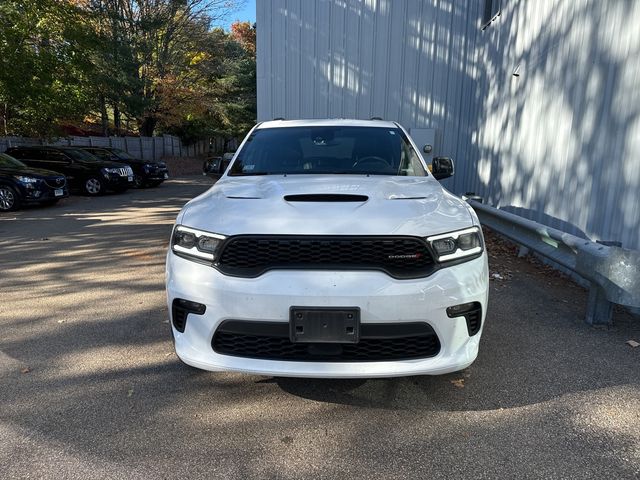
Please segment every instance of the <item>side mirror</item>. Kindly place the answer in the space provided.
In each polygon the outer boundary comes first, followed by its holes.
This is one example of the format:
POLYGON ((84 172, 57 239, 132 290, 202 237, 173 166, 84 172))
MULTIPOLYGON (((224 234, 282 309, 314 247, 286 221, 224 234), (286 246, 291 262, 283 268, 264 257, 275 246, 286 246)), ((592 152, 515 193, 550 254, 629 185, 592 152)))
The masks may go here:
POLYGON ((444 179, 450 177, 454 175, 454 163, 452 159, 447 157, 435 157, 432 162, 432 173, 434 177, 438 180, 444 179))

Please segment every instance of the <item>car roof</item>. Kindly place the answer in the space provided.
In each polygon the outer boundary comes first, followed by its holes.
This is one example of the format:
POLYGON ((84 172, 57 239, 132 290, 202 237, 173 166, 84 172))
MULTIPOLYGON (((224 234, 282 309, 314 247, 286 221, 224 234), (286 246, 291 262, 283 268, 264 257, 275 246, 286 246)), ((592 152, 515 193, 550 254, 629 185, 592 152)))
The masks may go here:
POLYGON ((307 127, 312 126, 325 127, 342 126, 365 127, 398 128, 396 123, 391 121, 377 120, 340 119, 302 119, 298 120, 278 120, 266 121, 258 125, 257 129, 292 127, 307 127))
POLYGON ((81 149, 81 147, 75 146, 66 146, 46 145, 29 145, 25 146, 19 146, 11 147, 10 150, 17 149, 31 150, 44 149, 49 149, 70 150, 81 149))

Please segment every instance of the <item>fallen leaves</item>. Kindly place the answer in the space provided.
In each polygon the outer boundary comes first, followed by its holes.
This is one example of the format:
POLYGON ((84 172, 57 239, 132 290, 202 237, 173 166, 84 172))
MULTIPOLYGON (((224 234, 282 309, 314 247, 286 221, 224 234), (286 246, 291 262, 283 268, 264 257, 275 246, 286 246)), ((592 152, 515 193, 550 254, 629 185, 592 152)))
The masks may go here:
POLYGON ((23 374, 26 374, 31 372, 30 366, 29 368, 28 366, 23 368, 19 371, 23 374))
POLYGON ((455 387, 460 388, 464 388, 465 385, 464 384, 465 379, 463 378, 459 378, 461 379, 455 379, 450 381, 455 387))
POLYGON ((639 347, 640 345, 640 343, 634 340, 629 340, 625 343, 627 344, 633 348, 639 347))

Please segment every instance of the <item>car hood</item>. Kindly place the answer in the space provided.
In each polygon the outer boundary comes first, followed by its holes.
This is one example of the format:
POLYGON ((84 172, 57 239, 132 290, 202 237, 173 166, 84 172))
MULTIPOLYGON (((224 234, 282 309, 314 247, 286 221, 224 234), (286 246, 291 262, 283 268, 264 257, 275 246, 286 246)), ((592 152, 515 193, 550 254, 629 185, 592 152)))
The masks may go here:
POLYGON ((14 169, 8 168, 0 168, 0 173, 4 174, 13 175, 19 175, 41 177, 52 177, 63 176, 63 174, 53 171, 44 169, 34 168, 29 167, 27 168, 14 169))
POLYGON ((474 223, 467 204, 441 187, 437 181, 429 177, 350 176, 344 175, 292 175, 284 176, 224 177, 205 193, 189 202, 178 217, 178 222, 195 228, 226 235, 249 234, 363 235, 412 235, 425 236, 468 227, 474 223))

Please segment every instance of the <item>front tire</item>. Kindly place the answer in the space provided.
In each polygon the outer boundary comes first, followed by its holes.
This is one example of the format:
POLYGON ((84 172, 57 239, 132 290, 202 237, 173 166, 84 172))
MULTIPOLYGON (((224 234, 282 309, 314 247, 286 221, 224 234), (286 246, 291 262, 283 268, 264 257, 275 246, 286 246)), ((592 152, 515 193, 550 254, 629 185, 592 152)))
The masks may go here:
POLYGON ((0 211, 6 212, 15 210, 19 208, 20 204, 20 199, 18 194, 14 188, 8 185, 0 185, 0 211))
POLYGON ((142 177, 138 175, 134 175, 134 185, 133 183, 134 188, 144 188, 146 185, 142 177))
POLYGON ((93 177, 89 177, 84 181, 83 189, 86 194, 90 196, 95 196, 100 195, 103 191, 103 185, 99 178, 93 177))

